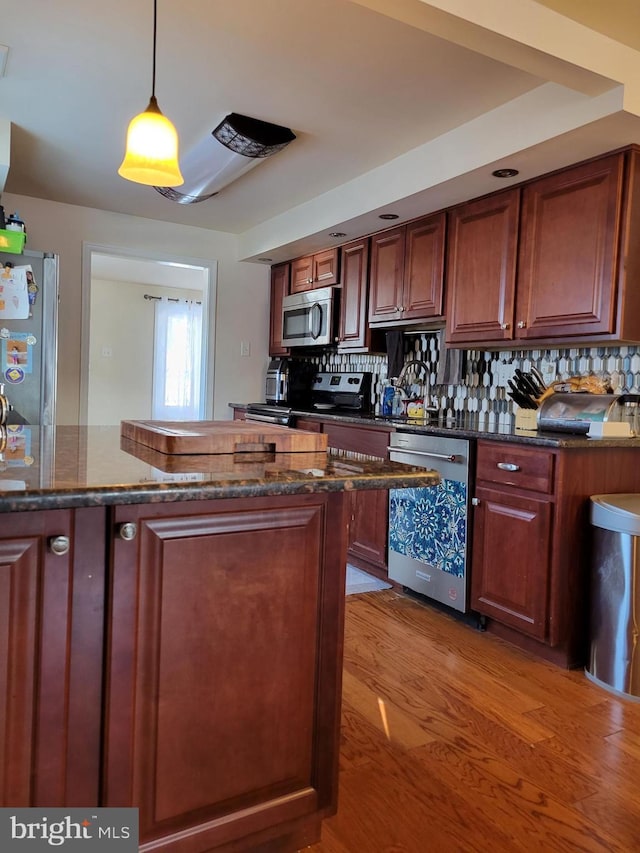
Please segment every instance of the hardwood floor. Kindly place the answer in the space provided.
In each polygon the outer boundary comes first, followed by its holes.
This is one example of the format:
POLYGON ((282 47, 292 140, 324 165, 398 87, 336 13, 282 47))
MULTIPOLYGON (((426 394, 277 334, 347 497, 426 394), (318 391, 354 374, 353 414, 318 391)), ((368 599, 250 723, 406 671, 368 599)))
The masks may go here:
POLYGON ((565 671, 537 659, 395 590, 347 596, 339 810, 323 824, 322 842, 306 849, 312 853, 465 853, 490 849, 495 853, 518 851, 601 851, 627 853, 640 850, 640 702, 618 697, 591 683, 581 671, 565 671))

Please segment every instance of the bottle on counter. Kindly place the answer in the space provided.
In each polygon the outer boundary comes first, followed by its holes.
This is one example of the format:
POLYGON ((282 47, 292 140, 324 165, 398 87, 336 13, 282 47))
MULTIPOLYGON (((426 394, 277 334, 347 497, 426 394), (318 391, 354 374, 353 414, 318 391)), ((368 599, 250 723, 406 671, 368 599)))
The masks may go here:
POLYGON ((10 215, 6 221, 6 230, 22 232, 25 234, 26 230, 24 221, 20 219, 18 212, 16 211, 10 215))
POLYGON ((392 414, 400 416, 404 413, 404 408, 403 395, 401 389, 396 387, 393 399, 392 410, 392 414))
POLYGON ((389 416, 393 414, 393 402, 395 390, 394 386, 392 384, 388 384, 383 388, 382 409, 382 416, 389 416))

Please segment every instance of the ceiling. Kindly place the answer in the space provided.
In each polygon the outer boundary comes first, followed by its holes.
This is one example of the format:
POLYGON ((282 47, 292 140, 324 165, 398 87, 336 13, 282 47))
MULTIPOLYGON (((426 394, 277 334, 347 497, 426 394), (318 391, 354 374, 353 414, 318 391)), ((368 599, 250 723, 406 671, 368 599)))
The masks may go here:
MULTIPOLYGON (((5 192, 228 232, 245 238, 240 255, 250 260, 268 254, 273 260, 322 246, 331 227, 354 236, 381 228, 376 214, 390 202, 403 220, 429 207, 496 188, 487 168, 475 182, 472 168, 463 167, 464 186, 453 173, 441 182, 416 175, 415 185, 402 190, 381 170, 399 168, 404 158, 530 96, 547 84, 565 83, 563 62, 555 63, 556 77, 545 72, 552 59, 499 33, 495 39, 483 21, 466 21, 447 10, 455 2, 411 0, 158 0, 157 96, 160 107, 176 124, 184 154, 232 111, 291 127, 297 140, 209 200, 195 205, 177 205, 149 188, 127 182, 117 175, 128 120, 146 106, 151 90, 151 50, 153 7, 151 0, 112 0, 107 4, 87 4, 85 0, 0 0, 1 42, 9 47, 4 78, 0 78, 0 117, 11 121, 11 157, 5 192), (378 188, 368 197, 363 180, 377 175, 378 188)), ((529 0, 509 0, 527 11, 538 5, 576 20, 582 15, 589 26, 636 49, 640 47, 639 4, 632 0, 552 0, 536 5, 529 0)), ((531 150, 550 151, 523 138, 507 146, 482 152, 482 163, 501 162, 507 152, 526 152, 518 166, 526 175, 546 168, 552 160, 532 157, 531 150)), ((595 98, 614 85, 589 69, 587 82, 572 89, 577 99, 595 98)), ((570 144, 560 158, 572 157, 570 144)))

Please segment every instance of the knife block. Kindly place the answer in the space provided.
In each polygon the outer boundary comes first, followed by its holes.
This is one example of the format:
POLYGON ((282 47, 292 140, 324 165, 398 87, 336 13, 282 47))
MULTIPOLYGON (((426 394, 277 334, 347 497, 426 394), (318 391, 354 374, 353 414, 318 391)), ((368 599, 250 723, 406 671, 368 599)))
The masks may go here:
POLYGON ((533 431, 537 430, 537 409, 524 409, 518 407, 515 411, 515 430, 522 430, 533 431))

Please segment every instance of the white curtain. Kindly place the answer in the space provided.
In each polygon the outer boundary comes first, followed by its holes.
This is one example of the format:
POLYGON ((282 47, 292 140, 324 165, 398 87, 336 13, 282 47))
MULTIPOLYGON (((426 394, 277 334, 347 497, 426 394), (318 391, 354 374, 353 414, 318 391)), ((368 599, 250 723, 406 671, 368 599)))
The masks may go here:
POLYGON ((204 401, 201 397, 202 315, 202 306, 194 302, 180 301, 169 301, 164 298, 155 302, 155 331, 153 377, 152 418, 156 420, 198 420, 204 417, 204 401))

